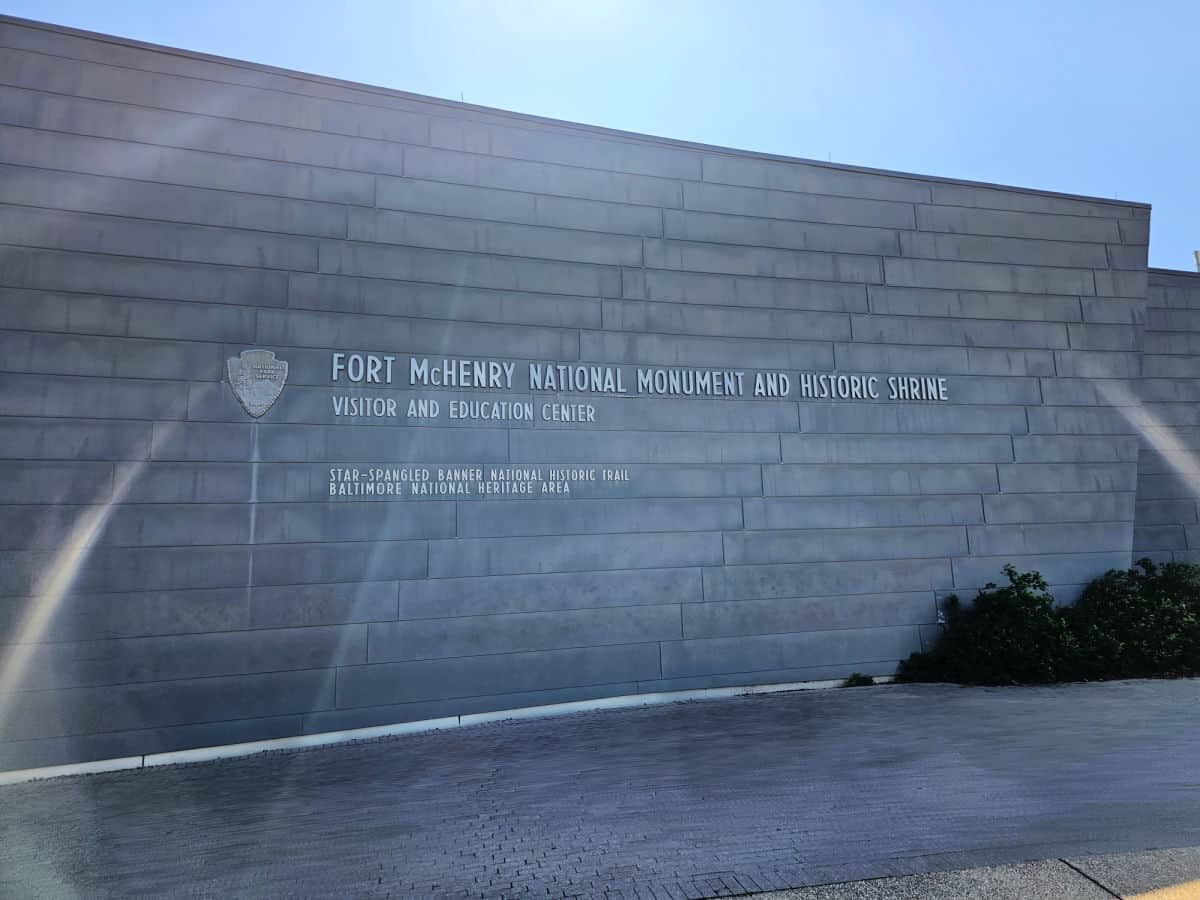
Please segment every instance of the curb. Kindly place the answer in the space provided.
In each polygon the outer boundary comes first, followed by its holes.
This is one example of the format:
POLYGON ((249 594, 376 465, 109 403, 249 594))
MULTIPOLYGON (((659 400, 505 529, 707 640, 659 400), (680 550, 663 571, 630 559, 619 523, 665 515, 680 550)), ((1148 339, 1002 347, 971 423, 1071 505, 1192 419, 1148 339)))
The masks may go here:
MULTIPOLYGON (((380 738, 432 732, 507 721, 561 716, 586 712, 626 709, 691 701, 713 700, 783 692, 824 690, 840 687, 841 679, 639 694, 470 714, 410 722, 207 747, 54 766, 31 768, 0 772, 0 786, 54 778, 237 758, 274 751, 303 749, 351 743, 380 738)), ((892 684, 893 676, 875 676, 876 685, 892 684)))

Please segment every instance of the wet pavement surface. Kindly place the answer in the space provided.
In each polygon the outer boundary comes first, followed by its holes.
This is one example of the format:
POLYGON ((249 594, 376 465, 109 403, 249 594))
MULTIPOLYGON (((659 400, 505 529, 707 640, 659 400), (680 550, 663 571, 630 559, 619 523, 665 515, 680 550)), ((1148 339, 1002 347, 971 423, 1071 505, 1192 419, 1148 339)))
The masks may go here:
POLYGON ((897 875, 1200 844, 1200 679, 1001 689, 897 686, 776 694, 510 722, 302 751, 279 751, 241 759, 65 778, 0 787, 0 895, 15 897, 211 896, 216 897, 710 897, 897 875))

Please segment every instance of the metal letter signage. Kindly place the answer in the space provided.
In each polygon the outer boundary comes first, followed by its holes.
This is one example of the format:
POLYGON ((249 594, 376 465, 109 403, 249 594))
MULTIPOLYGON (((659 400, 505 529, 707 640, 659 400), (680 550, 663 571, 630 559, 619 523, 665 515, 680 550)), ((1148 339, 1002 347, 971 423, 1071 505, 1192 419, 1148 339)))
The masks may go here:
POLYGON ((267 412, 280 395, 288 374, 288 362, 276 359, 274 351, 253 349, 242 351, 239 357, 232 357, 226 360, 230 386, 235 396, 249 415, 258 418, 267 412))

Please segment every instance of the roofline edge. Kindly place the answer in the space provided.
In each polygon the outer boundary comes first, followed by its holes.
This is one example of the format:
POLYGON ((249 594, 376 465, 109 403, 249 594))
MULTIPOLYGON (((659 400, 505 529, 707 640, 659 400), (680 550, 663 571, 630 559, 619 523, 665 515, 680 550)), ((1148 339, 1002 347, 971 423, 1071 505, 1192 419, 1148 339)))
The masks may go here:
POLYGON ((456 110, 482 113, 597 135, 673 147, 776 162, 800 164, 835 170, 989 189, 1128 207, 1152 209, 1150 202, 1104 198, 1092 195, 1067 193, 1027 187, 859 166, 695 142, 575 122, 457 101, 344 79, 142 41, 135 39, 0 13, 0 23, 7 23, 89 39, 235 67, 267 72, 292 78, 388 96, 394 96, 456 110))

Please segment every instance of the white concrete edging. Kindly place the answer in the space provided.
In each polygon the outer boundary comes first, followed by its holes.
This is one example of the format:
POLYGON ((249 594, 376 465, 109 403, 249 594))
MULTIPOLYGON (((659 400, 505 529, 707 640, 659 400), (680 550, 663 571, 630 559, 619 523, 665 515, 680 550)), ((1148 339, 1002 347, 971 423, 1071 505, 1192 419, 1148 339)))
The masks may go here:
MULTIPOLYGON (((243 757, 271 751, 300 749, 356 742, 378 738, 430 732, 505 721, 558 716, 586 712, 632 708, 688 701, 721 699, 751 695, 836 688, 843 683, 840 679, 637 694, 470 714, 410 722, 288 737, 62 765, 0 772, 0 786, 51 778, 243 757)), ((876 685, 893 682, 892 676, 875 676, 876 685)))

